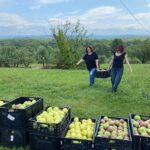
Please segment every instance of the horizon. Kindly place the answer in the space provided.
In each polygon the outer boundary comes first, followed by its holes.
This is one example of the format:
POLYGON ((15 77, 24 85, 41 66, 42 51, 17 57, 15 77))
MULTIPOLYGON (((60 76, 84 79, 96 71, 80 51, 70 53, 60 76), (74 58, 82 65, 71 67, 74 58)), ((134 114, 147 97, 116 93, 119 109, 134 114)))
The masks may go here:
MULTIPOLYGON (((89 35, 87 36, 89 40, 90 39, 111 39, 120 38, 125 39, 140 38, 150 38, 150 36, 148 35, 139 35, 141 34, 137 35, 133 35, 127 34, 117 35, 114 34, 110 35, 89 35)), ((0 35, 0 40, 19 39, 49 39, 54 38, 50 35, 0 35)))

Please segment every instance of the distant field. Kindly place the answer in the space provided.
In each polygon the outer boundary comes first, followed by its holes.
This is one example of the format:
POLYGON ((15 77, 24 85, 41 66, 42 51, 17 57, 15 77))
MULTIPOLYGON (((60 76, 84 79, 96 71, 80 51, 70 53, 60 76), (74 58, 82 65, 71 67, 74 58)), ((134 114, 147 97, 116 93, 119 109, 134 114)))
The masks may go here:
MULTIPOLYGON (((10 100, 20 96, 39 96, 43 97, 45 101, 45 105, 63 106, 67 106, 69 105, 72 109, 73 115, 81 117, 92 117, 96 118, 102 115, 115 116, 124 117, 128 117, 130 113, 135 113, 139 114, 150 115, 150 65, 133 65, 133 73, 129 73, 127 66, 125 68, 125 73, 119 88, 119 91, 115 94, 111 94, 111 86, 110 79, 96 79, 96 84, 92 87, 88 87, 88 72, 84 70, 43 70, 21 69, 14 69, 0 68, 0 98, 3 99, 10 100)), ((4 150, 4 148, 0 148, 0 150, 4 150)))

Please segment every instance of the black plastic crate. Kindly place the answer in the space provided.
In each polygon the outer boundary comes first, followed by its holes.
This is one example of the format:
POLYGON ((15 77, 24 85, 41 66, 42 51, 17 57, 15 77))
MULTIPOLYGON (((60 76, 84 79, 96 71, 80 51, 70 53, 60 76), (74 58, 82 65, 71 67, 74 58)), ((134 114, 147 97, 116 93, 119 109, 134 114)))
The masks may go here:
MULTIPOLYGON (((146 137, 137 135, 134 134, 134 130, 133 123, 132 119, 134 119, 134 116, 137 114, 130 114, 130 120, 131 132, 133 140, 133 149, 136 150, 150 150, 150 137, 146 137)), ((145 120, 149 120, 150 118, 150 116, 138 115, 142 118, 141 119, 145 120)))
POLYGON ((132 150, 132 139, 130 129, 129 121, 128 119, 120 118, 110 117, 108 118, 118 120, 123 119, 127 122, 128 126, 129 140, 115 139, 111 138, 99 137, 97 136, 99 131, 100 131, 99 128, 101 123, 101 119, 105 118, 103 117, 105 116, 101 116, 99 119, 97 127, 95 134, 95 140, 94 144, 95 146, 95 150, 132 150))
POLYGON ((15 129, 11 128, 0 128, 0 145, 2 146, 11 148, 14 147, 18 148, 19 147, 26 147, 28 145, 29 141, 29 135, 26 129, 22 128, 15 129))
POLYGON ((23 127, 27 126, 27 125, 29 118, 33 117, 39 112, 43 109, 43 99, 38 97, 20 97, 16 99, 3 105, 3 107, 0 107, 0 126, 3 127, 14 127, 12 128, 19 127, 23 127), (23 103, 26 101, 28 101, 32 98, 33 98, 37 101, 35 103, 25 109, 16 109, 12 108, 13 103, 14 104, 23 103))
POLYGON ((100 69, 100 71, 95 71, 95 75, 94 73, 95 78, 109 78, 111 75, 111 70, 108 71, 107 69, 100 69))
MULTIPOLYGON (((71 111, 70 107, 62 107, 59 109, 67 108, 68 110, 68 111, 65 116, 60 123, 54 124, 45 123, 39 122, 36 121, 36 117, 42 113, 44 111, 42 111, 36 116, 35 117, 30 119, 29 122, 29 129, 30 131, 35 133, 42 134, 54 137, 61 137, 61 136, 63 133, 66 127, 66 125, 67 127, 71 119, 71 111)), ((49 107, 53 107, 51 106, 47 106, 45 109, 45 112, 49 107)))
MULTIPOLYGON (((66 135, 69 128, 69 125, 65 130, 65 131, 62 137, 61 138, 61 150, 94 150, 94 138, 95 138, 93 134, 93 138, 92 140, 82 139, 66 138, 65 135, 66 135)), ((92 119, 92 120, 95 124, 95 127, 93 132, 95 133, 96 128, 97 124, 97 123, 96 119, 92 119)), ((88 119, 86 118, 79 118, 80 121, 84 119, 88 119)), ((72 118, 70 124, 71 124, 74 119, 75 118, 72 118)))
POLYGON ((52 137, 44 134, 32 133, 31 131, 30 136, 30 150, 60 150, 60 139, 55 137, 52 137))

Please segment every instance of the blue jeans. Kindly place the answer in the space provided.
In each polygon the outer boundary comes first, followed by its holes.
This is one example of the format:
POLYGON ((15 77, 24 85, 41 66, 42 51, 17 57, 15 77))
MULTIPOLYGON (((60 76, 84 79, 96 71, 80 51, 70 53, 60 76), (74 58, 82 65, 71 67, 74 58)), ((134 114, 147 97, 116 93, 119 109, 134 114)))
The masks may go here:
POLYGON ((112 68, 111 75, 112 88, 112 92, 116 92, 119 84, 122 78, 123 72, 124 69, 122 68, 112 68))
POLYGON ((94 68, 90 70, 89 73, 89 84, 92 86, 94 84, 95 78, 94 73, 95 75, 96 68, 94 68))

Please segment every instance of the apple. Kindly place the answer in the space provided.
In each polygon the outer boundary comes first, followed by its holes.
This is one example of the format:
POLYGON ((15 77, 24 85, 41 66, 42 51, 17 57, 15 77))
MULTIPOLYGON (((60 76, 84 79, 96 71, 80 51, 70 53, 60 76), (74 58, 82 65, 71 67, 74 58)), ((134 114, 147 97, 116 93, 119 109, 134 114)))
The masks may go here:
MULTIPOLYGON (((57 124, 61 122, 65 115, 64 111, 63 110, 58 108, 59 107, 53 107, 55 108, 51 107, 50 107, 48 108, 46 109, 48 110, 43 111, 41 114, 36 117, 36 120, 39 121, 39 118, 43 118, 46 120, 42 120, 45 122, 43 123, 53 124, 57 124)), ((41 123, 41 120, 40 121, 41 123)))
POLYGON ((141 117, 139 115, 135 115, 134 118, 135 121, 137 121, 141 120, 141 117))
POLYGON ((63 108, 63 111, 66 115, 68 111, 68 109, 67 108, 63 108))
POLYGON ((138 122, 134 120, 133 123, 134 128, 135 127, 139 127, 139 123, 138 122))
POLYGON ((127 122, 123 119, 113 119, 106 117, 104 117, 103 120, 101 118, 99 129, 97 136, 100 137, 110 138, 115 139, 124 139, 129 140, 128 127, 128 126, 127 122))
POLYGON ((69 126, 69 128, 67 132, 65 137, 68 138, 84 139, 88 140, 92 140, 94 133, 94 127, 95 123, 90 119, 84 119, 80 121, 81 120, 77 117, 75 117, 69 126), (75 132, 75 136, 74 134, 75 132))
POLYGON ((4 105, 5 103, 2 101, 0 101, 0 106, 4 105))
POLYGON ((109 119, 106 115, 103 119, 106 121, 110 120, 109 119))
POLYGON ((74 122, 79 122, 79 118, 77 117, 75 117, 74 120, 74 122))
POLYGON ((138 130, 141 134, 146 132, 146 128, 144 127, 140 127, 138 130))

